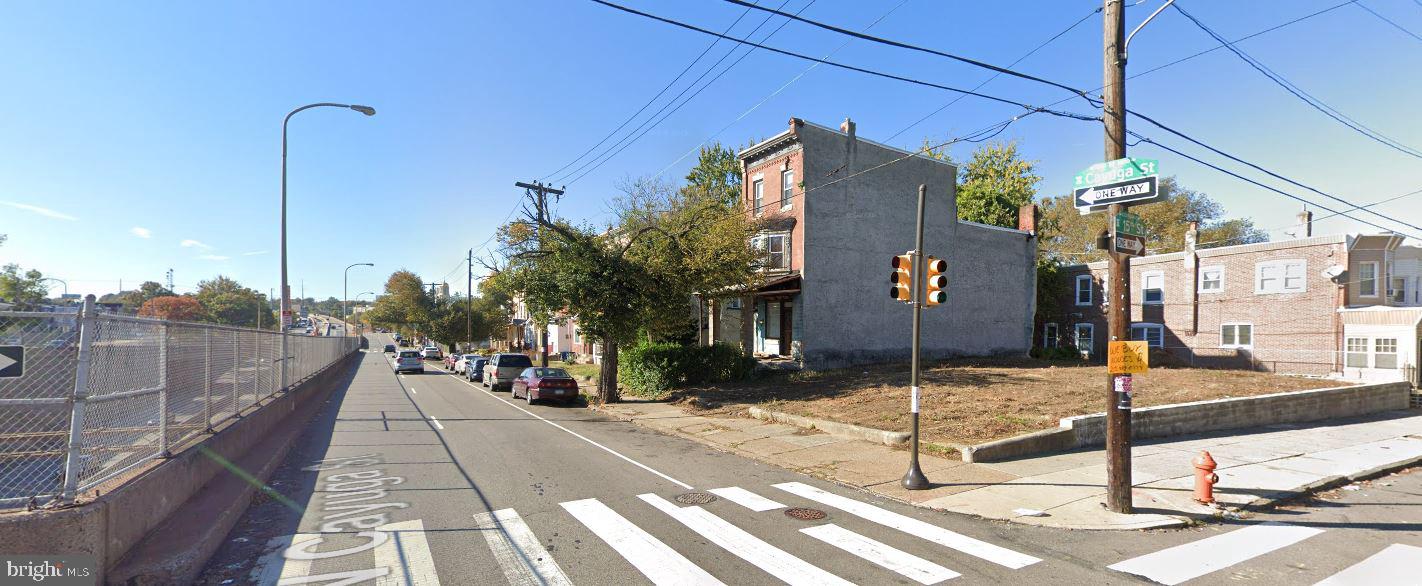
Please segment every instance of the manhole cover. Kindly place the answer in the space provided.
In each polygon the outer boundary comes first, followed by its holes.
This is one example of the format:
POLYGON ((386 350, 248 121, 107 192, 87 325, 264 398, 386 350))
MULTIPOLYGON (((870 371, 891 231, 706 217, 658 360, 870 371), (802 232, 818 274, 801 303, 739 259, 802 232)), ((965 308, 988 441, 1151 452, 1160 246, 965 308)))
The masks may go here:
POLYGON ((706 504, 716 500, 715 496, 706 492, 693 491, 677 495, 674 500, 682 504, 697 505, 706 504))
POLYGON ((803 520, 818 520, 826 517, 826 513, 820 510, 808 508, 790 508, 785 511, 786 515, 793 518, 803 520))

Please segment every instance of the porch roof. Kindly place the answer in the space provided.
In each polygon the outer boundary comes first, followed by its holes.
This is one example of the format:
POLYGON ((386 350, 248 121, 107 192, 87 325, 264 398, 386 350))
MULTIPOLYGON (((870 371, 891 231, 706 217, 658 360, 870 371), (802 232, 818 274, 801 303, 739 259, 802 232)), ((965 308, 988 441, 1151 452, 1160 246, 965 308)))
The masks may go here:
POLYGON ((1338 310, 1344 325, 1391 325, 1416 327, 1422 323, 1422 307, 1396 307, 1374 306, 1362 308, 1347 308, 1338 310))

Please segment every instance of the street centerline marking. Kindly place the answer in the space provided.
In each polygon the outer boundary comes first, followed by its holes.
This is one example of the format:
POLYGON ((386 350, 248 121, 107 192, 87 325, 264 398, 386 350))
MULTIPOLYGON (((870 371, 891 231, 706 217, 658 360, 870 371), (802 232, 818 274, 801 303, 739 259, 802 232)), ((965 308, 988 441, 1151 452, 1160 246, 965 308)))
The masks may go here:
POLYGON ((496 395, 492 392, 477 386, 465 380, 460 380, 469 386, 486 393, 492 398, 565 432, 607 452, 623 460, 688 490, 694 489, 691 485, 682 482, 633 459, 550 420, 546 419, 496 395))

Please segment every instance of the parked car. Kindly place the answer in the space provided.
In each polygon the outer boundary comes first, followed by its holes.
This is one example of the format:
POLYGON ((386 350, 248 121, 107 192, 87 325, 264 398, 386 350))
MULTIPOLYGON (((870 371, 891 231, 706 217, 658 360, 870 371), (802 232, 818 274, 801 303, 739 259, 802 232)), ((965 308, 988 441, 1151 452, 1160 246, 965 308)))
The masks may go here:
POLYGON ((468 364, 465 368, 464 372, 467 380, 471 382, 482 382, 484 379, 484 368, 489 361, 488 357, 476 356, 469 360, 468 364))
POLYGON ((565 401, 572 401, 579 397, 578 385, 575 379, 563 368, 525 368, 511 383, 511 393, 513 398, 525 398, 529 404, 546 399, 565 401))
POLYGON ((395 353, 398 351, 396 346, 393 344, 385 344, 383 352, 390 354, 395 353))
POLYGON ((425 346, 422 351, 422 354, 425 359, 429 359, 438 360, 443 358, 443 354, 439 348, 435 346, 425 346))
POLYGON ((419 351, 413 350, 400 350, 393 361, 395 373, 408 372, 406 371, 424 373, 424 364, 419 351))
POLYGON ((452 369, 454 373, 462 374, 466 372, 469 362, 478 357, 476 354, 460 354, 455 356, 453 363, 452 369))
POLYGON ((496 390, 503 385, 509 385, 523 370, 532 366, 531 360, 527 355, 515 353, 499 353, 494 355, 484 367, 484 374, 483 383, 485 387, 496 390))

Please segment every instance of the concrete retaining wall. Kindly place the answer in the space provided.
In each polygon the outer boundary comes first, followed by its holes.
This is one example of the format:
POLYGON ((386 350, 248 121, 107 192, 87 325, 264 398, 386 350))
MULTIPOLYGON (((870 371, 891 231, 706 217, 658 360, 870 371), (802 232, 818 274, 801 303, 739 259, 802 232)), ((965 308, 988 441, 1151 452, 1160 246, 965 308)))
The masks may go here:
MULTIPOLYGON (((272 445, 272 439, 292 437, 333 391, 346 381, 363 354, 353 353, 283 394, 265 401, 261 407, 223 425, 217 432, 184 446, 173 458, 157 461, 111 491, 93 499, 93 492, 86 492, 81 505, 65 509, 0 514, 0 551, 9 554, 71 554, 96 556, 103 571, 112 570, 124 556, 206 486, 232 477, 212 454, 237 463, 257 476, 271 468, 254 461, 281 461, 286 445, 272 445), (246 456, 265 441, 266 451, 252 458, 246 456)), ((240 502, 213 503, 235 511, 226 527, 209 528, 218 536, 209 549, 198 539, 186 539, 189 557, 201 556, 198 567, 213 551, 242 512, 250 498, 250 490, 240 502)), ((100 575, 100 581, 114 578, 100 575)))
MULTIPOLYGON (((1155 438, 1284 423, 1315 421, 1407 409, 1410 386, 1406 383, 1380 383, 1206 401, 1135 409, 1132 414, 1132 437, 1138 439, 1155 438)), ((999 461, 1027 455, 1105 444, 1105 413, 1061 419, 1059 428, 963 448, 963 460, 971 462, 999 461)))

